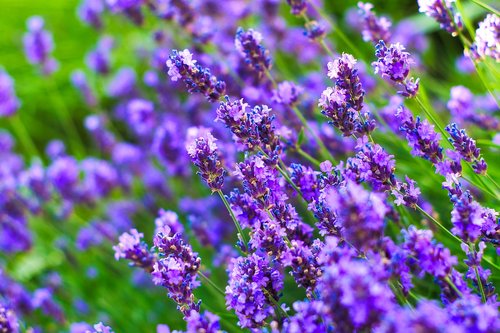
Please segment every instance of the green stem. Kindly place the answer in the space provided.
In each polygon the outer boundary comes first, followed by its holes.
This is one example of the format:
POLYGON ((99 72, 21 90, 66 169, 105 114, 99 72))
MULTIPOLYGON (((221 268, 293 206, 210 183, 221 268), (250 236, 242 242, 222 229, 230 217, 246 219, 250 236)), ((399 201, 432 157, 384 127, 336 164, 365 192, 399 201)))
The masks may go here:
POLYGON ((316 159, 306 152, 299 147, 301 146, 296 146, 296 152, 303 157, 313 164, 319 167, 321 163, 320 161, 316 159))
MULTIPOLYGON (((478 287, 481 294, 481 296, 483 303, 486 303, 486 297, 482 283, 477 266, 474 266, 474 269, 476 277, 478 287)), ((469 248, 473 256, 475 255, 475 249, 473 244, 471 243, 469 243, 469 248)))
POLYGON ((211 286, 220 294, 224 297, 225 297, 225 292, 220 289, 214 282, 203 273, 200 271, 197 273, 211 286))
POLYGON ((36 147, 31 137, 25 127, 18 113, 10 118, 12 127, 16 135, 19 139, 26 150, 31 157, 36 156, 40 156, 36 147))
POLYGON ((236 227, 238 232, 240 235, 245 247, 245 249, 247 249, 247 245, 248 243, 241 227, 229 204, 222 191, 218 190, 217 192, 221 198, 229 213, 236 227))
POLYGON ((500 16, 500 12, 491 6, 487 4, 482 1, 476 0, 472 0, 470 1, 485 9, 493 13, 498 16, 500 16))

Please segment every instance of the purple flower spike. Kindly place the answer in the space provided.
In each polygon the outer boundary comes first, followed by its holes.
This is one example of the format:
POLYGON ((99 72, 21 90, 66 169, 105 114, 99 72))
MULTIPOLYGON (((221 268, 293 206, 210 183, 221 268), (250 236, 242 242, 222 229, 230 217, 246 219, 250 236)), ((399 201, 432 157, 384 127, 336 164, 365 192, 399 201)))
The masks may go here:
POLYGON ((114 39, 109 36, 103 36, 98 42, 96 48, 87 55, 86 60, 86 64, 89 68, 97 73, 105 75, 109 73, 110 69, 110 61, 111 51, 114 46, 114 39))
POLYGON ((311 20, 305 23, 305 35, 312 40, 321 40, 326 34, 326 30, 323 24, 320 23, 315 20, 311 20))
POLYGON ((8 117, 14 115, 18 109, 20 105, 19 101, 15 94, 14 86, 14 82, 10 76, 4 70, 0 68, 0 117, 8 117))
POLYGON ((291 7, 291 13, 296 16, 299 16, 305 13, 307 9, 307 1, 305 0, 287 0, 288 5, 291 7))
POLYGON ((461 156, 464 160, 468 162, 472 162, 472 166, 474 170, 477 174, 485 174, 487 169, 487 165, 483 158, 480 155, 480 150, 481 149, 477 148, 475 140, 474 140, 468 136, 464 129, 459 129, 455 123, 452 123, 445 128, 446 130, 451 136, 450 141, 453 145, 455 149, 461 156))
POLYGON ((97 100, 96 102, 96 97, 88 83, 87 78, 84 72, 80 70, 77 70, 72 73, 71 77, 71 81, 74 87, 79 90, 85 101, 88 106, 92 107, 96 106, 97 100))
POLYGON ((381 39, 385 42, 389 42, 391 38, 390 28, 392 24, 388 18, 384 17, 378 17, 373 13, 372 9, 374 8, 373 4, 369 3, 358 2, 358 11, 363 23, 362 33, 364 41, 371 41, 374 43, 378 43, 381 39))
POLYGON ((209 101, 214 102, 220 99, 225 93, 226 83, 213 76, 208 68, 204 68, 198 64, 189 50, 186 49, 182 51, 173 50, 166 64, 168 68, 168 74, 173 82, 178 81, 179 79, 185 82, 187 88, 190 93, 202 93, 209 101))
POLYGON ((448 32, 453 36, 457 36, 460 31, 462 30, 463 26, 462 20, 460 14, 455 12, 454 7, 453 9, 452 4, 456 0, 418 0, 419 10, 421 13, 425 13, 428 16, 435 19, 440 25, 440 27, 448 32))
POLYGON ((44 29, 45 22, 43 18, 38 16, 30 17, 27 22, 28 31, 23 38, 25 54, 29 62, 34 65, 40 66, 41 70, 44 75, 49 75, 57 69, 58 65, 57 61, 50 56, 54 48, 54 44, 52 34, 44 29))
POLYGON ((281 104, 289 106, 294 106, 298 101, 299 97, 303 90, 300 86, 298 86, 294 83, 289 81, 285 81, 278 84, 277 88, 273 92, 273 100, 281 104))
POLYGON ((270 266, 269 261, 264 257, 254 254, 247 257, 240 257, 233 259, 228 270, 229 276, 228 286, 226 288, 226 304, 229 309, 234 309, 239 320, 238 324, 242 328, 258 328, 266 325, 265 320, 274 312, 272 307, 278 300, 278 293, 283 287, 283 276, 277 267, 270 266))
POLYGON ((434 126, 429 124, 427 120, 421 120, 419 116, 415 120, 411 112, 403 106, 400 105, 396 113, 396 117, 399 122, 400 130, 404 133, 409 144, 412 149, 412 155, 422 157, 431 161, 434 165, 443 160, 442 148, 439 143, 441 137, 440 134, 435 132, 434 126))
POLYGON ((186 317, 192 310, 199 311, 200 303, 195 301, 193 290, 199 286, 199 281, 197 281, 197 274, 200 268, 201 260, 196 252, 194 252, 189 244, 186 244, 179 233, 173 234, 168 226, 166 226, 154 236, 154 244, 160 253, 160 258, 154 263, 152 275, 153 275, 153 282, 164 287, 168 290, 168 295, 178 304, 178 308, 186 317))
POLYGON ((89 333, 87 332, 94 333, 114 333, 114 332, 111 327, 107 326, 105 326, 101 321, 93 326, 93 330, 91 331, 87 331, 84 333, 89 333))
POLYGON ((246 31, 241 27, 236 31, 235 44, 236 50, 238 51, 248 65, 261 75, 267 70, 271 69, 271 59, 269 55, 269 51, 261 44, 263 38, 260 32, 250 29, 246 31))
POLYGON ((122 258, 130 261, 130 266, 136 266, 142 268, 148 272, 152 272, 153 268, 153 265, 156 260, 154 256, 149 250, 146 244, 142 240, 144 235, 140 233, 135 229, 131 229, 130 231, 122 234, 119 238, 119 243, 115 246, 112 247, 115 252, 115 259, 118 260, 122 258))
POLYGON ((408 207, 415 208, 418 202, 419 196, 421 192, 419 188, 416 186, 416 182, 406 176, 407 183, 397 182, 396 187, 392 192, 392 193, 396 198, 395 204, 399 206, 402 204, 408 207))
POLYGON ((18 333, 19 331, 19 324, 16 316, 13 310, 8 307, 7 307, 2 304, 0 304, 0 332, 11 333, 18 333))
POLYGON ((334 86, 324 90, 319 100, 318 106, 321 108, 321 112, 330 119, 330 122, 342 132, 344 136, 359 135, 370 133, 374 128, 374 121, 369 119, 369 114, 362 114, 364 94, 365 94, 355 65, 357 61, 352 55, 343 53, 342 56, 328 63, 328 75, 334 82, 334 86))
POLYGON ((296 333, 298 332, 309 333, 329 332, 329 325, 328 306, 321 301, 312 301, 310 302, 294 302, 293 307, 296 312, 297 313, 284 323, 282 333, 296 333))
POLYGON ((409 98, 415 97, 418 91, 419 83, 419 79, 409 78, 410 67, 413 63, 409 53, 405 51, 405 48, 399 43, 391 44, 388 48, 385 42, 381 40, 376 46, 376 51, 377 61, 372 63, 376 74, 379 74, 383 78, 388 79, 395 83, 397 86, 403 88, 397 93, 409 98))
POLYGON ((187 332, 192 333, 196 332, 211 333, 218 333, 222 332, 220 329, 220 324, 219 320, 220 320, 218 316, 206 311, 202 314, 196 311, 192 310, 186 318, 187 328, 187 332))
POLYGON ((100 29, 102 26, 102 20, 101 16, 104 11, 104 5, 103 0, 83 0, 78 8, 77 12, 80 19, 84 22, 92 26, 97 29, 100 29))
POLYGON ((500 17, 496 15, 492 14, 488 14, 485 19, 485 20, 479 23, 479 27, 476 31, 476 38, 474 43, 471 49, 472 53, 476 58, 485 59, 486 57, 490 57, 498 63, 500 60, 500 17))
POLYGON ((216 140, 212 135, 208 129, 200 127, 193 127, 188 130, 186 145, 187 151, 193 162, 193 164, 199 168, 198 174, 200 174, 212 191, 215 192, 222 189, 225 171, 219 156, 217 146, 215 142, 216 140))

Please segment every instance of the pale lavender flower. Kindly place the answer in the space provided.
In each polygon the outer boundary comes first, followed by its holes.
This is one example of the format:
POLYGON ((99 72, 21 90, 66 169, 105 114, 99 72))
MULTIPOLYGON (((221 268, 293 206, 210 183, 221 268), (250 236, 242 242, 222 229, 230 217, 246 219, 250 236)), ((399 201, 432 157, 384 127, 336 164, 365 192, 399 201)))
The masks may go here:
POLYGON ((391 38, 391 34, 390 29, 392 24, 390 20, 386 17, 377 17, 372 10, 374 6, 370 3, 358 2, 358 12, 362 20, 363 25, 362 29, 362 33, 364 41, 372 41, 373 43, 377 43, 381 40, 389 42, 391 38))
POLYGON ((428 16, 435 19, 440 25, 440 27, 448 32, 453 36, 457 36, 462 29, 463 25, 461 17, 459 13, 456 13, 454 8, 451 4, 455 2, 455 0, 418 0, 419 10, 422 13, 424 13, 428 16))
POLYGON ((19 108, 20 107, 20 103, 15 93, 14 84, 13 79, 9 76, 7 72, 0 68, 0 117, 8 117, 14 115, 19 108))
POLYGON ((104 5, 103 0, 83 0, 77 10, 77 14, 82 21, 92 26, 97 29, 102 28, 102 19, 101 17, 104 11, 104 5))
POLYGON ((500 17, 494 14, 488 14, 484 20, 479 23, 479 27, 476 31, 476 38, 474 43, 471 48, 472 54, 477 57, 483 59, 490 57, 496 61, 496 62, 500 62, 500 17))
POLYGON ((57 61, 51 56, 54 48, 54 44, 52 34, 46 30, 44 30, 45 24, 44 19, 39 16, 30 17, 27 22, 28 31, 24 36, 23 40, 25 53, 29 62, 34 65, 40 66, 41 70, 44 75, 49 75, 57 69, 58 65, 57 61))
POLYGON ((112 247, 115 252, 115 259, 118 260, 123 258, 129 260, 131 266, 136 266, 142 268, 148 272, 152 272, 156 259, 154 255, 149 250, 145 242, 142 241, 143 233, 139 233, 136 229, 131 229, 130 231, 122 234, 119 238, 119 243, 115 246, 112 247))
POLYGON ((97 101, 96 97, 91 88, 89 84, 86 76, 84 72, 80 70, 75 70, 71 75, 71 81, 74 87, 79 90, 85 101, 88 106, 92 107, 96 106, 97 101))

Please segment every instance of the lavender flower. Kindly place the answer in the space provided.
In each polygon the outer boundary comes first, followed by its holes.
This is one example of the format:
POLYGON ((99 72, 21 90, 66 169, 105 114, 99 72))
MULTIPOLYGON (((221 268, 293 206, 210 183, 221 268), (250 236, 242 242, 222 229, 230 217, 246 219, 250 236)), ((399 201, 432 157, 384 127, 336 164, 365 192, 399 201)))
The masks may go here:
POLYGON ((420 117, 415 120, 411 112, 403 106, 400 106, 396 113, 396 118, 398 119, 400 126, 400 130, 404 133, 409 144, 412 149, 411 153, 415 156, 423 157, 435 164, 443 160, 442 148, 439 143, 441 137, 440 134, 436 133, 433 126, 425 119, 422 121, 420 117))
POLYGON ((47 171, 47 176, 52 183, 55 188, 60 192, 63 197, 70 198, 74 197, 77 191, 77 187, 79 179, 79 174, 80 172, 79 167, 75 159, 71 157, 64 157, 64 156, 55 160, 49 167, 47 171))
POLYGON ((390 28, 392 24, 388 18, 384 17, 377 17, 372 11, 374 6, 370 3, 358 2, 358 11, 363 23, 362 32, 364 42, 365 41, 371 41, 374 43, 378 43, 381 39, 385 42, 389 42, 391 38, 390 28))
POLYGON ((494 14, 488 14, 484 20, 479 23, 479 27, 476 31, 476 36, 475 41, 471 48, 472 54, 477 58, 484 59, 489 56, 497 62, 500 62, 500 46, 498 42, 500 39, 500 17, 494 14))
POLYGON ((481 263, 486 245, 482 240, 478 245, 478 249, 476 251, 475 245, 469 246, 463 243, 461 244, 462 250, 466 253, 467 259, 463 262, 468 266, 468 270, 466 274, 467 278, 473 281, 473 283, 477 290, 480 290, 478 282, 480 282, 487 301, 491 303, 496 303, 496 299, 495 288, 492 282, 488 282, 488 279, 492 272, 488 269, 484 269, 481 265, 481 263), (476 270, 478 274, 476 276, 476 270))
POLYGON ((398 206, 402 204, 408 207, 415 208, 418 202, 419 197, 420 193, 420 189, 416 186, 416 182, 406 176, 407 183, 397 182, 395 189, 392 190, 392 194, 396 197, 396 201, 394 203, 398 206))
POLYGON ((317 41, 323 39, 326 34, 326 29, 324 25, 320 23, 315 20, 310 20, 305 23, 305 29, 304 34, 310 39, 314 41, 317 41))
POLYGON ((376 51, 377 61, 372 63, 376 74, 379 74, 383 78, 393 81, 397 86, 402 88, 397 93, 409 98, 415 97, 418 91, 419 79, 409 78, 410 66, 413 62, 410 55, 400 43, 391 44, 388 48, 382 39, 376 46, 376 51))
POLYGON ((84 72, 80 70, 75 70, 71 75, 71 81, 74 87, 79 90, 85 101, 88 106, 92 107, 96 106, 97 100, 96 102, 96 97, 88 83, 87 78, 84 72))
POLYGON ((262 149, 272 160, 278 157, 281 150, 280 141, 273 124, 274 116, 270 114, 272 110, 266 105, 256 106, 250 109, 248 104, 243 101, 243 99, 230 102, 228 97, 225 102, 222 102, 218 108, 216 121, 220 121, 228 127, 237 139, 238 143, 245 146, 246 150, 252 151, 262 149))
POLYGON ((85 332, 86 333, 114 333, 114 332, 111 327, 107 326, 105 326, 101 321, 93 326, 93 329, 94 330, 85 332))
POLYGON ((214 102, 220 99, 224 95, 226 86, 225 82, 219 80, 211 74, 210 70, 199 65, 188 49, 181 51, 173 50, 166 64, 168 68, 168 74, 172 81, 176 82, 180 79, 184 81, 190 93, 202 93, 209 101, 214 102))
POLYGON ((0 332, 11 333, 18 333, 19 331, 19 325, 16 314, 15 314, 13 310, 6 306, 2 304, 0 304, 0 332))
POLYGON ((168 290, 168 295, 178 304, 178 308, 183 314, 187 315, 193 310, 199 311, 200 303, 195 301, 193 290, 199 286, 197 279, 197 274, 200 267, 201 260, 196 252, 194 252, 189 244, 186 244, 179 233, 173 234, 168 226, 166 226, 154 236, 154 244, 160 253, 160 258, 153 264, 153 282, 164 287, 168 290))
POLYGON ((477 148, 475 140, 474 140, 468 136, 464 129, 459 129, 455 123, 452 123, 445 128, 450 135, 451 136, 450 141, 453 145, 455 149, 461 156, 464 160, 468 162, 472 162, 472 166, 475 172, 479 174, 486 174, 487 165, 483 158, 480 155, 480 150, 481 149, 477 148))
POLYGON ((334 88, 328 87, 322 94, 318 104, 321 109, 321 112, 329 118, 331 123, 341 131, 344 136, 357 135, 362 135, 371 132, 374 128, 373 120, 369 120, 369 114, 362 114, 363 104, 363 97, 365 93, 361 84, 357 69, 355 68, 356 60, 351 55, 343 53, 340 58, 328 63, 328 75, 334 82, 334 88))
POLYGON ((28 31, 24 36, 23 40, 25 53, 29 62, 34 65, 40 66, 41 70, 44 75, 49 75, 57 69, 58 65, 57 61, 53 58, 51 56, 54 46, 52 34, 44 29, 45 22, 42 17, 34 16, 29 18, 27 22, 28 31))
POLYGON ((273 92, 273 100, 278 103, 288 106, 292 107, 298 102, 299 96, 302 93, 303 89, 299 86, 292 82, 288 81, 285 81, 278 84, 277 88, 273 92))
POLYGON ((462 29, 463 25, 461 17, 459 13, 455 13, 455 11, 451 4, 455 2, 455 0, 418 0, 419 10, 422 13, 424 13, 428 16, 435 19, 440 25, 440 27, 448 32, 453 36, 457 36, 462 29))
POLYGON ((344 187, 340 188, 329 187, 325 189, 326 202, 329 208, 336 212, 337 220, 342 227, 342 235, 348 242, 361 251, 366 251, 375 248, 383 232, 384 224, 384 219, 389 210, 385 202, 385 197, 381 194, 368 192, 354 182, 348 181, 344 187))
POLYGON ((202 314, 196 311, 192 310, 186 318, 187 326, 187 333, 201 332, 208 333, 222 333, 220 326, 219 317, 213 314, 208 311, 206 311, 202 314))
POLYGON ((141 6, 144 0, 105 0, 106 3, 110 10, 115 13, 123 13, 135 23, 139 25, 143 23, 143 15, 141 11, 141 6))
POLYGON ((134 99, 128 102, 127 107, 126 119, 129 125, 139 137, 146 137, 152 133, 156 127, 156 121, 155 108, 153 102, 143 99, 134 99))
POLYGON ((297 313, 284 322, 282 333, 296 333, 300 332, 307 333, 311 333, 328 332, 329 330, 330 319, 328 316, 328 306, 321 301, 313 301, 309 302, 294 302, 293 307, 296 312, 297 313))
POLYGON ((228 308, 234 310, 239 320, 238 325, 242 328, 258 328, 265 325, 265 320, 274 313, 272 307, 278 300, 278 293, 283 287, 283 277, 278 268, 273 266, 266 258, 252 253, 249 257, 240 257, 233 259, 228 270, 229 278, 228 286, 226 288, 226 304, 228 308))
POLYGON ((225 171, 224 169, 217 150, 216 140, 212 135, 208 129, 200 127, 199 128, 193 127, 188 130, 186 144, 186 148, 188 153, 192 160, 194 165, 199 168, 198 172, 213 192, 220 191, 223 185, 225 171))
POLYGON ((479 102, 468 88, 461 86, 456 86, 451 88, 450 93, 451 97, 447 104, 447 106, 454 120, 461 125, 464 125, 468 123, 472 123, 485 129, 490 130, 494 129, 495 130, 500 129, 500 121, 495 117, 488 114, 476 112, 476 109, 481 107, 479 102))
POLYGON ((110 57, 111 51, 114 46, 114 39, 109 36, 104 36, 100 38, 97 44, 97 47, 86 56, 86 63, 88 67, 97 73, 105 75, 109 73, 110 69, 110 57))
POLYGON ((135 70, 129 67, 124 67, 117 72, 109 83, 106 89, 108 96, 116 98, 129 98, 133 97, 136 93, 136 75, 135 70))
POLYGON ((306 296, 310 299, 314 298, 313 292, 314 294, 318 280, 322 275, 322 271, 321 266, 318 262, 317 258, 324 244, 317 239, 310 246, 299 240, 291 241, 290 248, 285 259, 285 266, 291 266, 292 270, 290 273, 294 278, 298 286, 306 289, 306 296))
POLYGON ((261 44, 263 37, 260 33, 252 29, 246 31, 241 27, 236 31, 235 46, 240 55, 251 68, 261 75, 266 71, 270 70, 271 66, 271 59, 269 55, 269 51, 261 44))
POLYGON ((150 252, 145 242, 141 241, 144 235, 135 229, 131 229, 130 231, 122 234, 119 238, 119 243, 115 246, 112 247, 115 252, 115 259, 118 260, 122 258, 130 261, 130 265, 142 268, 148 272, 152 272, 154 264, 156 260, 155 256, 150 252))
POLYGON ((77 10, 77 14, 82 21, 92 26, 97 29, 102 28, 102 19, 101 17, 104 11, 104 5, 103 0, 83 0, 77 10))
POLYGON ((296 16, 299 16, 305 13, 307 9, 307 1, 305 0, 287 0, 288 5, 291 7, 291 13, 296 16))
POLYGON ((14 115, 19 108, 20 104, 19 100, 16 96, 14 88, 14 82, 7 72, 0 68, 0 117, 8 117, 14 115))

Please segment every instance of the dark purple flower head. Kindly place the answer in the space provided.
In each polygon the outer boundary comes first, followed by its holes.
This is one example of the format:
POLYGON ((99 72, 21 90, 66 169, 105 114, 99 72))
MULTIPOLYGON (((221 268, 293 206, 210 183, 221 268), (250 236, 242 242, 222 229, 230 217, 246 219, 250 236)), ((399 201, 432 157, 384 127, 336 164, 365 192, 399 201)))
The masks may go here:
POLYGON ((243 99, 231 101, 227 98, 226 102, 222 102, 218 108, 216 121, 221 121, 229 128, 236 138, 238 143, 245 146, 247 150, 253 151, 259 148, 263 150, 272 160, 277 157, 281 150, 280 141, 274 125, 274 115, 271 114, 272 109, 265 105, 258 105, 250 108, 248 104, 243 101, 243 99))
POLYGON ((144 19, 141 9, 141 5, 146 1, 143 0, 105 0, 106 4, 113 13, 122 13, 126 15, 131 21, 138 25, 142 24, 144 19))
POLYGON ((456 0, 418 0, 419 10, 421 13, 425 13, 428 16, 435 19, 440 25, 440 27, 448 32, 453 36, 457 36, 460 31, 462 30, 463 26, 462 20, 460 14, 455 12, 454 7, 453 9, 452 4, 456 0))
POLYGON ((399 123, 400 129, 405 135, 409 145, 412 149, 411 153, 415 156, 419 156, 431 161, 434 165, 442 161, 443 157, 442 148, 439 143, 441 135, 435 132, 434 127, 426 119, 422 121, 420 117, 414 118, 411 112, 403 106, 400 106, 396 113, 396 117, 399 123))
POLYGON ((417 272, 428 273, 437 278, 443 278, 450 274, 454 265, 458 262, 456 257, 452 256, 449 249, 434 241, 432 231, 428 230, 418 230, 415 226, 410 226, 407 230, 403 230, 404 241, 403 248, 408 251, 412 258, 410 261, 410 266, 416 264, 418 268, 417 272))
POLYGON ((397 182, 395 189, 392 190, 392 194, 396 197, 396 201, 394 203, 399 206, 400 205, 404 205, 408 207, 415 208, 418 202, 419 197, 420 193, 420 189, 416 186, 416 182, 406 176, 406 183, 402 182, 397 182))
POLYGON ((285 266, 290 266, 292 270, 290 273, 294 278, 298 286, 306 289, 306 296, 310 299, 314 299, 314 293, 318 280, 322 275, 322 268, 317 259, 319 253, 323 247, 323 243, 317 239, 310 245, 306 244, 299 240, 295 240, 291 241, 290 247, 285 259, 285 266))
POLYGON ((86 56, 86 63, 89 68, 95 72, 104 75, 109 73, 110 69, 110 61, 111 51, 114 46, 114 39, 109 36, 104 36, 100 38, 97 44, 97 47, 86 56))
POLYGON ((383 233, 385 217, 389 210, 388 206, 385 202, 385 196, 375 192, 370 193, 361 186, 349 180, 344 187, 337 188, 333 187, 329 187, 325 189, 325 201, 329 208, 336 213, 337 221, 342 227, 342 237, 359 250, 364 252, 372 249, 376 247, 383 233))
POLYGON ((106 161, 93 158, 88 158, 81 162, 81 168, 84 174, 84 179, 83 183, 84 189, 88 192, 87 195, 98 198, 107 196, 113 189, 119 186, 119 175, 115 167, 110 163, 106 161))
POLYGON ((307 1, 305 0, 287 0, 288 5, 291 7, 291 13, 296 16, 299 16, 305 13, 307 9, 307 1))
POLYGON ((500 60, 500 46, 498 42, 500 39, 500 17, 494 14, 488 14, 484 20, 479 23, 479 27, 476 31, 476 36, 475 41, 471 48, 472 54, 475 58, 485 59, 486 57, 490 57, 498 63, 500 60))
POLYGON ((478 277, 482 285, 487 301, 490 301, 490 303, 496 302, 496 297, 495 288, 492 282, 488 282, 488 279, 492 272, 488 269, 484 269, 481 265, 481 262, 483 257, 486 246, 485 242, 481 241, 478 245, 477 249, 475 245, 471 246, 471 247, 464 243, 461 244, 462 250, 466 253, 467 257, 463 262, 469 267, 466 273, 466 277, 470 280, 472 280, 474 285, 476 289, 479 289, 478 281, 478 277), (476 276, 476 269, 478 274, 476 276))
POLYGON ((226 84, 224 81, 218 80, 215 76, 211 74, 210 70, 199 65, 189 50, 186 49, 182 51, 173 50, 166 64, 168 68, 168 74, 173 82, 177 81, 180 79, 185 83, 187 88, 190 93, 202 93, 209 101, 214 102, 220 99, 225 94, 226 84))
POLYGON ((320 258, 320 262, 324 263, 324 269, 323 274, 318 283, 318 290, 322 300, 328 308, 329 315, 332 320, 332 325, 338 332, 352 332, 371 331, 379 325, 385 315, 395 307, 394 296, 387 283, 385 277, 386 273, 381 266, 366 260, 353 259, 354 252, 346 247, 342 248, 337 245, 337 240, 329 238, 320 258))
POLYGON ((144 235, 135 229, 131 229, 130 231, 122 234, 119 238, 119 243, 115 246, 112 247, 115 252, 115 259, 118 260, 122 258, 130 261, 130 265, 142 268, 150 273, 157 258, 150 252, 146 243, 142 241, 144 235))
POLYGON ((241 26, 236 32, 235 43, 236 49, 248 65, 260 75, 271 68, 271 59, 269 55, 269 51, 262 45, 263 38, 261 33, 249 28, 246 32, 241 26))
POLYGON ((92 107, 96 106, 96 97, 93 92, 87 80, 87 78, 84 72, 80 70, 75 70, 71 75, 71 81, 73 85, 81 94, 84 98, 85 101, 88 106, 92 107))
POLYGON ((282 333, 296 333, 300 332, 307 333, 313 333, 328 332, 330 325, 330 319, 328 315, 328 308, 326 304, 318 300, 307 302, 296 302, 293 304, 293 308, 297 313, 284 322, 283 326, 282 333))
POLYGON ((163 286, 168 290, 168 294, 178 305, 178 309, 186 316, 193 310, 199 311, 200 303, 195 301, 193 290, 199 286, 199 281, 197 281, 197 274, 201 264, 201 260, 197 253, 194 252, 189 244, 186 244, 179 233, 173 234, 168 226, 166 226, 154 236, 154 245, 158 249, 160 258, 154 263, 152 275, 154 284, 163 286))
POLYGON ((101 17, 104 11, 104 5, 103 0, 83 0, 77 10, 77 14, 82 21, 92 26, 97 29, 100 29, 102 26, 102 19, 101 17))
POLYGON ((362 33, 364 41, 370 41, 374 43, 378 43, 381 39, 382 41, 389 42, 391 38, 390 28, 392 24, 388 18, 384 17, 377 17, 372 10, 374 6, 370 3, 358 2, 359 14, 362 20, 363 25, 362 29, 362 33))
POLYGON ((0 304, 0 332, 5 333, 18 333, 19 331, 19 325, 16 314, 15 314, 13 310, 6 306, 2 304, 0 304))
POLYGON ((467 332, 473 332, 484 333, 500 331, 500 319, 498 315, 498 304, 482 303, 480 298, 474 295, 463 297, 452 303, 447 308, 447 310, 451 319, 454 322, 467 332))
POLYGON ((249 251, 254 252, 260 255, 267 255, 272 258, 280 260, 287 249, 287 246, 285 242, 286 232, 278 223, 275 219, 271 219, 265 212, 260 211, 260 217, 257 224, 253 228, 249 243, 249 251))
POLYGON ((380 145, 367 142, 360 139, 357 148, 356 156, 348 159, 346 163, 345 174, 347 177, 358 182, 369 182, 376 191, 387 191, 393 189, 396 184, 396 181, 394 173, 395 169, 395 163, 394 156, 387 153, 380 145))
POLYGON ((54 44, 52 34, 44 29, 45 23, 43 18, 39 16, 30 17, 27 22, 28 31, 24 36, 23 40, 25 53, 29 62, 34 65, 40 66, 41 70, 44 75, 49 75, 57 69, 58 65, 57 61, 51 56, 51 54, 54 48, 54 44))
POLYGON ((229 278, 228 285, 226 288, 226 304, 229 309, 233 309, 238 317, 239 321, 238 323, 241 328, 259 328, 264 326, 267 318, 274 313, 272 306, 279 300, 278 296, 283 286, 283 276, 278 267, 273 266, 267 258, 258 255, 254 253, 246 257, 240 257, 233 259, 228 270, 229 278))
POLYGON ((305 23, 305 29, 304 33, 309 39, 314 40, 320 40, 324 38, 326 34, 326 29, 324 25, 319 22, 315 20, 311 20, 305 23))
POLYGON ((451 135, 450 141, 453 145, 455 149, 461 156, 464 160, 468 162, 472 162, 472 166, 475 172, 479 174, 486 174, 487 165, 483 158, 480 155, 480 150, 481 149, 477 148, 475 140, 474 140, 468 136, 464 129, 459 129, 455 122, 445 127, 445 130, 451 135))
POLYGON ((160 232, 176 234, 178 233, 182 236, 184 232, 184 228, 179 219, 177 213, 168 210, 160 209, 158 213, 158 216, 155 220, 156 229, 155 230, 155 234, 160 232), (164 232, 166 228, 168 228, 168 232, 164 232))
POLYGON ((376 74, 379 74, 383 78, 388 79, 395 83, 397 86, 402 88, 397 93, 409 98, 415 97, 418 91, 419 79, 409 78, 410 68, 414 61, 410 58, 410 55, 400 43, 390 44, 389 47, 381 39, 376 46, 376 51, 377 61, 372 63, 376 74))
POLYGON ((321 112, 329 118, 331 123, 341 131, 344 136, 357 135, 362 135, 371 132, 374 128, 374 121, 369 119, 369 114, 363 114, 363 102, 365 91, 364 91, 355 65, 357 61, 352 55, 343 53, 342 56, 328 63, 328 76, 334 81, 334 87, 329 87, 323 91, 318 104, 321 109, 321 112))
POLYGON ((191 127, 188 131, 186 143, 186 148, 188 153, 191 158, 194 165, 199 169, 198 173, 210 188, 213 192, 221 190, 223 184, 225 171, 221 162, 216 143, 215 144, 216 139, 212 135, 208 129, 201 127, 191 127))
POLYGON ((192 309, 188 316, 186 317, 187 329, 186 333, 193 333, 197 332, 210 333, 218 333, 222 332, 220 328, 219 317, 215 315, 208 311, 203 312, 205 313, 200 313, 192 309))
POLYGON ((0 67, 0 117, 8 117, 14 115, 19 108, 20 103, 15 93, 14 82, 12 78, 0 67))

